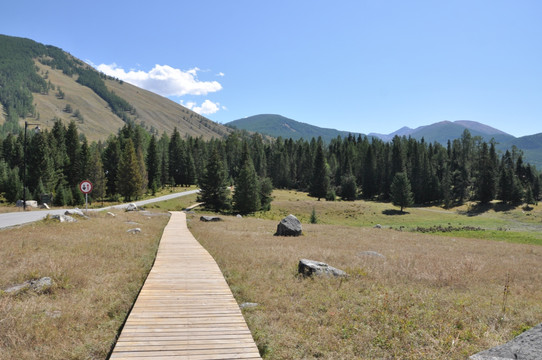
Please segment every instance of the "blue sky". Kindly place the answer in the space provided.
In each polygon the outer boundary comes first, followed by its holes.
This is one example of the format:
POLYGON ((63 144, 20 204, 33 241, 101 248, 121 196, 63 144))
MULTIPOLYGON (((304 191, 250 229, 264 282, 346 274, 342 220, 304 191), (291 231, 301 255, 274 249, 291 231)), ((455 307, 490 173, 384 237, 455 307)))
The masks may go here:
POLYGON ((59 47, 107 72, 180 102, 213 120, 222 123, 256 114, 273 113, 318 126, 363 133, 389 133, 403 126, 416 127, 444 120, 475 120, 517 136, 542 133, 542 1, 462 1, 363 1, 205 1, 100 1, 86 2, 58 0, 54 2, 18 0, 3 3, 0 33, 28 38, 59 47))

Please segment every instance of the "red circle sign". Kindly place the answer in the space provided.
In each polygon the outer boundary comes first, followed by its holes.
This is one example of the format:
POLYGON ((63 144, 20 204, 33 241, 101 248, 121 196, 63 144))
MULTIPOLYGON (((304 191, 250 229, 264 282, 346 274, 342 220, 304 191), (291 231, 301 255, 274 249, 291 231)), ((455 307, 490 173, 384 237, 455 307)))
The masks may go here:
POLYGON ((92 190, 92 184, 91 182, 87 180, 83 180, 79 185, 80 191, 86 194, 90 193, 92 190))

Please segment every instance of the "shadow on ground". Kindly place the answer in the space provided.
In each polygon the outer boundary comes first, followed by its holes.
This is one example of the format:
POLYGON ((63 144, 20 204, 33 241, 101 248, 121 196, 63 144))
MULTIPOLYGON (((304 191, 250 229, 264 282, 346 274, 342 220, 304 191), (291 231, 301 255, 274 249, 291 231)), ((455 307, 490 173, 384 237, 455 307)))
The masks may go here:
POLYGON ((410 214, 409 212, 397 210, 395 209, 387 209, 382 211, 382 214, 390 216, 395 215, 405 215, 410 214))

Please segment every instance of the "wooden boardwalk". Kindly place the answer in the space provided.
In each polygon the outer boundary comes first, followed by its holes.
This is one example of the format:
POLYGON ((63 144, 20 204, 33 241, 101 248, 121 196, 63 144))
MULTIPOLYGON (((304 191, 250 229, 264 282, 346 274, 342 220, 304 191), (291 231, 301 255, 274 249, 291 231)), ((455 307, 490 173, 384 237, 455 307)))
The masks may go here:
POLYGON ((135 360, 144 359, 188 359, 193 360, 216 359, 261 359, 257 348, 240 310, 217 264, 207 251, 199 244, 186 227, 186 215, 182 212, 171 212, 171 218, 164 230, 155 262, 130 314, 112 353, 110 359, 114 360, 123 359, 135 360))

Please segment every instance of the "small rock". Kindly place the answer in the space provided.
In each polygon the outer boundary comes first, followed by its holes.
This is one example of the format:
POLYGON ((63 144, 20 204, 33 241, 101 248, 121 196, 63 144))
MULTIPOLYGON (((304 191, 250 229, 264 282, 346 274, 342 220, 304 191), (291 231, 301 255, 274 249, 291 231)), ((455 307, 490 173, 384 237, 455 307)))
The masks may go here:
POLYGON ((346 272, 328 265, 328 264, 321 262, 312 260, 304 259, 300 259, 298 266, 298 273, 303 275, 303 276, 322 275, 330 276, 341 277, 347 276, 346 272))
POLYGON ((381 229, 382 229, 382 225, 378 224, 377 223, 374 227, 374 228, 381 229))
POLYGON ((201 216, 200 219, 200 221, 209 222, 216 222, 221 221, 223 220, 219 217, 215 216, 201 216))
POLYGON ((53 311, 45 311, 45 313, 48 317, 53 318, 59 318, 62 314, 63 313, 59 310, 55 310, 53 311))
POLYGON ((29 282, 25 282, 25 283, 12 286, 13 287, 8 288, 5 290, 3 291, 6 293, 15 295, 30 288, 30 286, 29 282))
POLYGON ((112 217, 113 217, 117 216, 115 214, 111 212, 107 212, 107 216, 108 215, 112 217))
POLYGON ((53 286, 53 282, 51 278, 49 277, 44 277, 37 280, 31 280, 30 283, 30 288, 37 293, 42 293, 46 291, 52 287, 53 286))
POLYGON ((78 221, 74 218, 68 215, 57 214, 51 216, 52 219, 59 220, 59 222, 63 223, 64 222, 76 222, 78 221))
POLYGON ((82 217, 85 217, 85 215, 80 209, 76 208, 74 209, 66 210, 65 215, 73 216, 74 215, 82 217))
POLYGON ((257 307, 258 305, 258 303, 246 302, 244 303, 243 303, 239 306, 241 309, 248 308, 257 307))
POLYGON ((301 223, 294 215, 290 214, 285 218, 281 220, 277 226, 277 230, 274 236, 298 236, 302 235, 302 227, 301 223))
POLYGON ((127 221, 124 223, 131 225, 140 225, 140 224, 134 221, 127 221))
POLYGON ((360 253, 361 256, 375 257, 380 258, 385 258, 385 256, 375 251, 365 251, 360 253))
POLYGON ((50 208, 47 203, 43 203, 40 207, 40 208, 50 210, 50 208))
POLYGON ((136 234, 141 233, 141 229, 139 228, 135 228, 127 230, 127 233, 134 234, 136 234))
POLYGON ((242 215, 238 214, 235 216, 238 218, 243 218, 242 215))
POLYGON ((37 293, 44 293, 52 287, 53 283, 52 279, 49 277, 44 277, 39 279, 26 281, 24 283, 16 285, 5 290, 5 293, 15 295, 27 290, 36 292, 37 293))
MULTIPOLYGON (((26 200, 26 207, 29 207, 38 208, 38 202, 35 200, 26 200)), ((17 200, 16 205, 18 207, 23 207, 23 200, 17 200)))
POLYGON ((127 205, 125 209, 127 211, 137 211, 138 209, 135 203, 131 203, 127 205))

